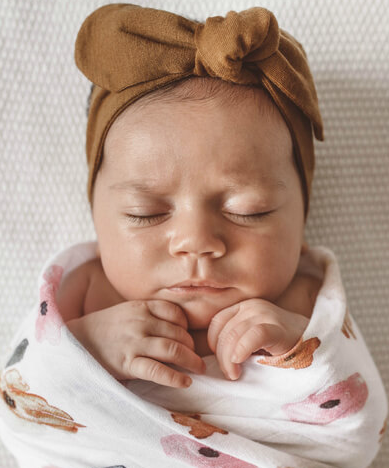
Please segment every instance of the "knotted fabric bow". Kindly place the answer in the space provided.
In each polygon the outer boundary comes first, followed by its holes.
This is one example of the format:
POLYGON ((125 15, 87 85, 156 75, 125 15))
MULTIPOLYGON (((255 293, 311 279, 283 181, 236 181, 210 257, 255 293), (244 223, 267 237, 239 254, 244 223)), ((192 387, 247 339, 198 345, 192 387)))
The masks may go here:
POLYGON ((224 17, 220 16, 210 17, 203 23, 191 20, 170 12, 128 4, 109 4, 98 9, 85 19, 78 33, 75 48, 75 60, 78 67, 95 86, 91 98, 87 130, 86 148, 89 171, 88 196, 91 204, 95 179, 101 163, 104 142, 109 128, 121 112, 140 97, 174 81, 178 81, 193 76, 209 76, 241 85, 254 85, 265 88, 279 109, 289 128, 293 142, 295 159, 302 183, 307 216, 314 166, 313 132, 317 139, 323 140, 323 127, 314 83, 303 47, 291 35, 279 28, 275 16, 265 8, 255 7, 239 12, 231 11, 224 17))

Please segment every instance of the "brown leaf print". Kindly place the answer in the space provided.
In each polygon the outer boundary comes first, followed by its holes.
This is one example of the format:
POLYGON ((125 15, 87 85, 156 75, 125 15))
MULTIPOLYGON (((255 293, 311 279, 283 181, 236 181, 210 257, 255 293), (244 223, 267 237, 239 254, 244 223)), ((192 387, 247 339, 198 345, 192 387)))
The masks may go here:
POLYGON ((19 417, 35 423, 48 425, 55 428, 71 432, 77 432, 79 427, 87 427, 74 422, 73 418, 65 412, 55 407, 48 404, 48 401, 36 394, 28 393, 29 387, 23 380, 17 369, 11 369, 4 373, 0 382, 0 388, 3 399, 9 408, 15 415, 19 417))
POLYGON ((352 335, 353 338, 356 339, 356 337, 352 327, 352 324, 350 316, 349 311, 350 310, 346 309, 345 317, 343 323, 342 328, 341 330, 346 337, 350 339, 350 335, 352 335))
POLYGON ((268 356, 256 362, 265 365, 283 368, 287 368, 302 369, 310 366, 313 361, 313 353, 319 346, 321 342, 319 338, 316 337, 303 341, 302 337, 291 350, 282 356, 268 356))
POLYGON ((175 412, 171 414, 175 422, 184 426, 191 426, 190 434, 194 436, 198 439, 206 438, 212 435, 213 433, 218 432, 222 434, 228 434, 228 431, 224 430, 200 420, 201 416, 195 413, 185 414, 175 412))
POLYGON ((388 414, 384 421, 383 426, 380 431, 379 434, 380 434, 379 443, 381 444, 383 441, 384 435, 387 428, 387 424, 389 419, 389 415, 388 414))

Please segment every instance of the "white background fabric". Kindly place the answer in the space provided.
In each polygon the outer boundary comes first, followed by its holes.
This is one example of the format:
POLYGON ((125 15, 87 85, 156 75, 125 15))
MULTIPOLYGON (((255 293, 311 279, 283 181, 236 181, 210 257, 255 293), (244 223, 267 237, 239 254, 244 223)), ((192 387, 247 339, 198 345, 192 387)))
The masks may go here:
MULTIPOLYGON (((238 11, 254 6, 265 6, 275 13, 280 25, 298 38, 306 49, 317 86, 325 128, 326 142, 316 144, 317 161, 310 215, 307 226, 307 239, 313 245, 327 245, 338 257, 349 304, 389 391, 389 358, 388 347, 389 325, 389 6, 389 0, 222 0, 141 0, 137 4, 173 11, 193 19, 204 20, 207 16, 224 15, 231 9, 238 11)), ((10 338, 21 321, 26 309, 33 305, 38 273, 48 256, 74 242, 95 239, 86 196, 87 176, 84 151, 86 120, 86 102, 90 86, 75 66, 73 57, 74 43, 79 27, 87 15, 99 6, 110 2, 100 0, 0 0, 0 310, 0 365, 3 365, 10 338)), ((385 468, 389 462, 389 438, 386 434, 381 452, 372 467, 385 468)), ((15 464, 0 443, 0 468, 14 468, 15 464)))

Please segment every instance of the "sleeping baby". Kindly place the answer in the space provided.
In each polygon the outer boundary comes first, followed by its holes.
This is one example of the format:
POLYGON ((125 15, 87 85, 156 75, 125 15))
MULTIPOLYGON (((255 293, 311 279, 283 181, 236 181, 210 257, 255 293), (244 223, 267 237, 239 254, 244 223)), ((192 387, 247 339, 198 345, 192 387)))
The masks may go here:
POLYGON ((145 96, 127 108, 109 129, 104 146, 104 157, 93 190, 92 212, 99 245, 99 257, 80 265, 65 278, 57 294, 59 310, 71 331, 101 364, 119 379, 137 378, 171 386, 184 386, 188 377, 162 363, 174 363, 194 372, 204 372, 205 366, 200 356, 215 354, 226 378, 237 379, 240 371, 239 363, 261 348, 272 354, 282 354, 294 346, 308 324, 320 283, 317 277, 296 272, 303 244, 304 222, 304 202, 300 179, 294 162, 292 140, 286 124, 277 108, 264 90, 234 85, 211 78, 190 78, 165 91, 145 96))
POLYGON ((323 127, 313 80, 303 48, 292 36, 279 28, 273 13, 258 7, 196 22, 165 11, 125 4, 112 4, 99 8, 86 19, 77 36, 75 57, 77 66, 92 83, 86 145, 89 172, 88 193, 97 241, 72 246, 46 262, 40 279, 39 311, 26 320, 14 339, 14 350, 2 373, 4 440, 17 456, 22 467, 103 467, 203 466, 276 468, 367 467, 377 454, 385 429, 387 401, 380 376, 361 334, 348 309, 336 257, 328 247, 309 247, 304 238, 314 167, 313 135, 323 140, 323 127), (55 434, 62 431, 70 449, 55 445, 55 434), (35 440, 38 434, 51 438, 54 444, 44 448, 35 440))

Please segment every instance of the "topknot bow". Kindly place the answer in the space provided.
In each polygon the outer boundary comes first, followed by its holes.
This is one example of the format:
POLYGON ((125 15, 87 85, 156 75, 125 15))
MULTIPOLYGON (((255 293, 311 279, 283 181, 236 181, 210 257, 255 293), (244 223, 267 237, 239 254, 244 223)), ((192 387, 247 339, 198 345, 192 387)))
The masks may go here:
POLYGON ((314 165, 312 137, 312 126, 317 139, 323 139, 323 129, 314 82, 301 44, 280 28, 274 15, 264 8, 254 7, 241 12, 230 11, 225 17, 217 16, 208 18, 204 23, 193 21, 170 12, 128 4, 108 4, 94 11, 83 23, 77 37, 75 51, 75 60, 78 67, 96 86, 92 96, 88 121, 87 138, 87 153, 90 172, 88 190, 90 202, 95 177, 100 166, 104 141, 109 128, 119 113, 138 98, 171 82, 181 80, 191 76, 210 76, 241 85, 255 85, 266 88, 287 123, 293 139, 298 168, 302 175, 305 197, 309 196, 314 165))
POLYGON ((194 73, 200 76, 208 75, 214 77, 218 77, 239 84, 260 84, 259 70, 261 62, 277 52, 279 44, 280 36, 277 20, 271 12, 262 8, 255 7, 240 13, 230 11, 225 18, 220 16, 208 18, 204 24, 197 24, 194 40, 196 45, 196 51, 194 73))

